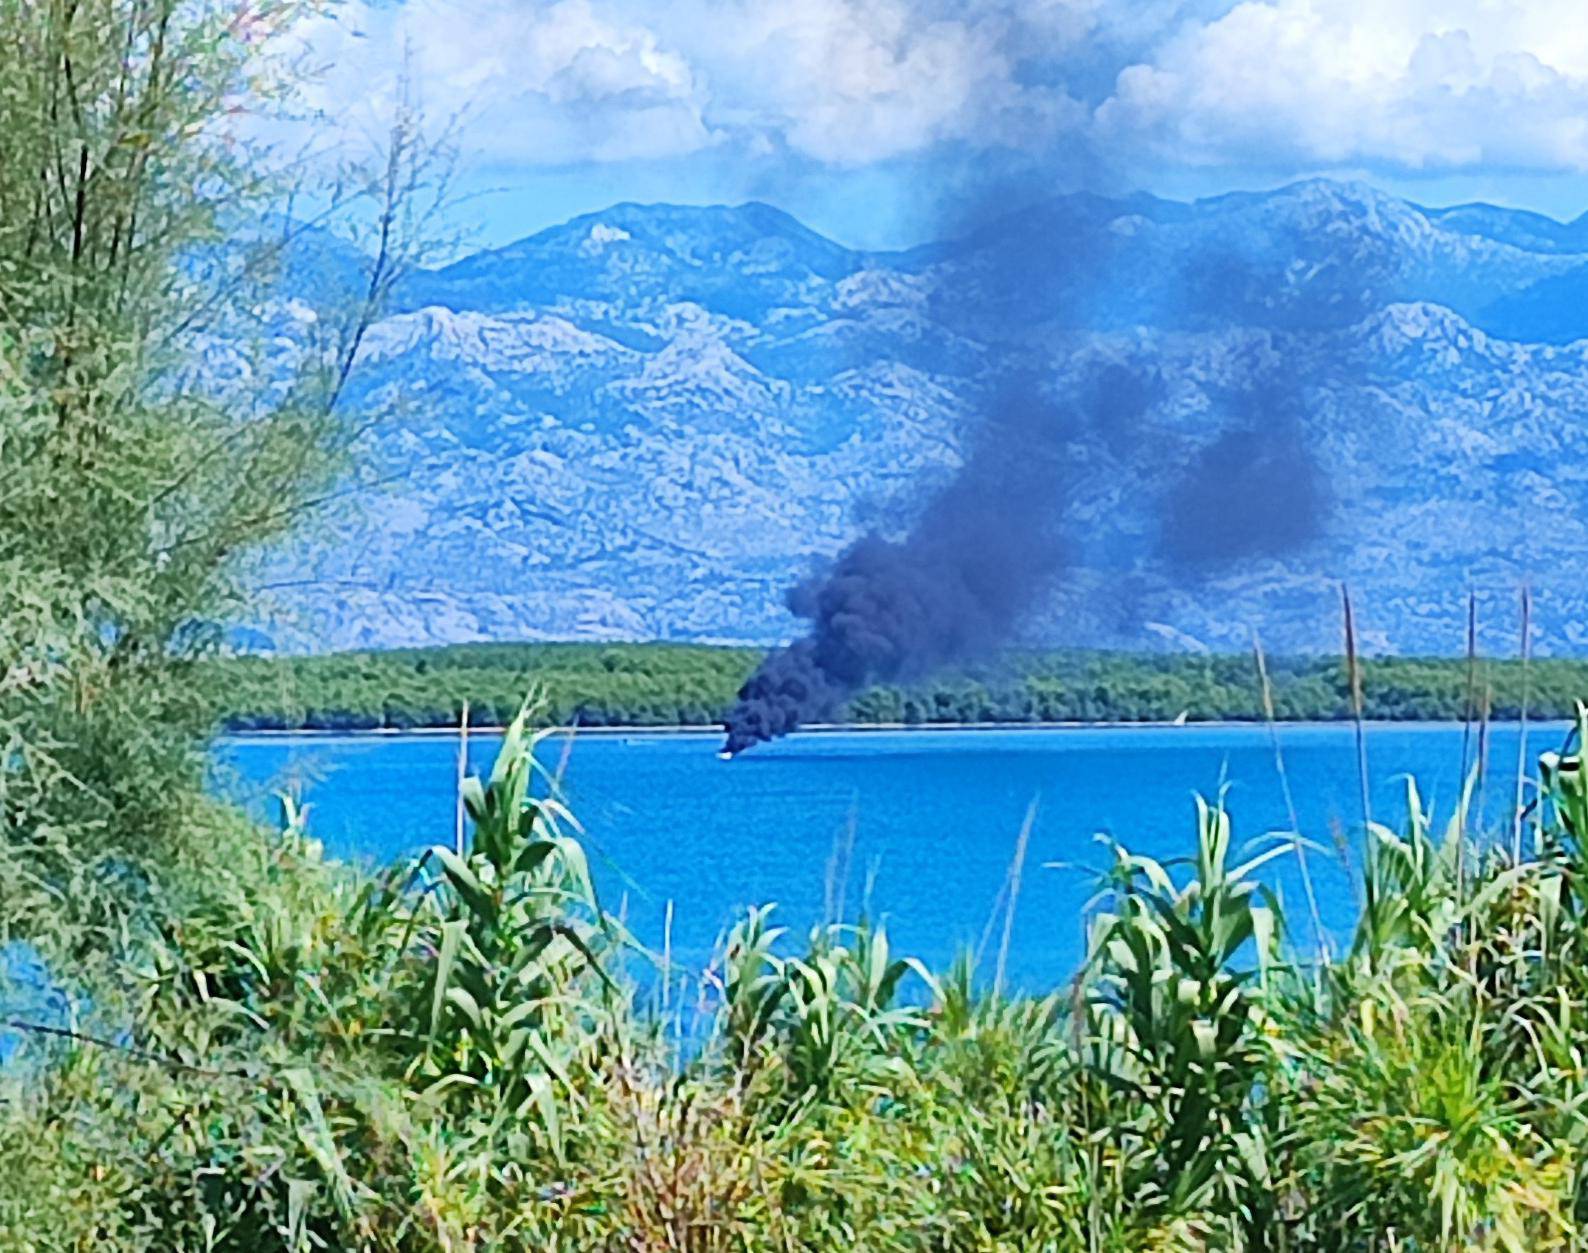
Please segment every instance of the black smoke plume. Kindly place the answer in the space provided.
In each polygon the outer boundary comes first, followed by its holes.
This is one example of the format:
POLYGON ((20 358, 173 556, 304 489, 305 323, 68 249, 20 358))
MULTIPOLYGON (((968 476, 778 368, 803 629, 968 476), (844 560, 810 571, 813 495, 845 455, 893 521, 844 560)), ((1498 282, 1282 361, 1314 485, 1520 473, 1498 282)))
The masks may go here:
MULTIPOLYGON (((772 652, 744 685, 724 722, 728 755, 835 715, 849 698, 873 683, 914 680, 1003 647, 1081 547, 1088 563, 1117 576, 1114 614, 1135 614, 1122 587, 1199 579, 1237 560, 1283 554, 1307 543, 1321 530, 1330 494, 1309 447, 1298 380, 1281 361, 1240 393, 1215 397, 1211 418, 1223 433, 1189 453, 1182 437, 1152 427, 1153 410, 1206 386, 1197 374, 1153 358, 1168 334, 1268 323, 1300 329, 1337 325, 1348 309, 1337 296, 1341 284, 1295 293, 1279 281, 1299 241, 1283 237, 1272 249, 1224 238, 1180 267, 1114 228, 1109 203, 1087 194, 1058 195, 1057 170, 1085 187, 1107 162, 1085 151, 1070 162, 1050 153, 1037 168, 1007 173, 996 196, 981 196, 939 235, 949 243, 920 250, 933 321, 986 347, 992 373, 1006 378, 973 417, 962 470, 930 499, 903 539, 872 532, 844 551, 829 570, 789 591, 788 606, 809 625, 802 639, 772 652), (1096 504, 1099 475, 1110 475, 1156 516, 1147 536, 1113 527, 1110 508, 1096 504), (1077 373, 1063 346, 1074 332, 1098 329, 1121 335, 1105 352, 1127 357, 1077 373), (1064 533, 1072 508, 1089 529, 1064 533), (1052 362, 1050 374, 1035 376, 1031 360, 1052 362)), ((1180 208, 1145 198, 1135 206, 1154 221, 1176 219, 1180 208)))
POLYGON ((1304 547, 1318 535, 1326 518, 1330 493, 1304 430, 1302 402, 1294 384, 1268 382, 1225 400, 1231 425, 1194 457, 1170 489, 1161 512, 1161 548, 1172 565, 1187 573, 1207 573, 1240 560, 1285 554, 1304 547))
MULTIPOLYGON (((786 602, 810 627, 801 639, 770 654, 742 688, 726 719, 724 751, 730 755, 835 715, 849 698, 873 684, 920 679, 946 667, 985 656, 1008 642, 1025 614, 1062 573, 1072 548, 1065 535, 1066 512, 1081 474, 1132 470, 1156 478, 1164 472, 1167 445, 1154 438, 1148 415, 1165 399, 1165 381, 1154 363, 1111 363, 1094 367, 1058 397, 1033 379, 1001 392, 972 433, 964 466, 928 503, 904 539, 868 534, 848 548, 828 571, 791 589, 786 602), (1087 449, 1107 451, 1107 462, 1088 455, 1087 449)), ((1253 385, 1214 396, 1210 419, 1224 430, 1187 461, 1169 466, 1165 494, 1155 502, 1159 523, 1153 555, 1173 582, 1206 576, 1239 561, 1294 552, 1316 538, 1326 518, 1331 494, 1308 442, 1300 383, 1263 372, 1253 385)))
MULTIPOLYGON (((1072 438, 1100 419, 1097 413, 1066 413, 1034 383, 1005 388, 988 410, 987 420, 973 433, 964 467, 927 504, 914 527, 899 541, 869 533, 846 550, 829 571, 792 589, 787 600, 791 610, 811 624, 805 637, 770 654, 743 687, 725 722, 725 752, 733 754, 834 714, 846 699, 873 683, 911 680, 992 651, 1007 641, 1021 616, 1064 566, 1066 550, 1061 523, 1067 483, 1073 472, 1072 438)), ((1113 375, 1119 396, 1132 405, 1146 403, 1152 392, 1113 375)))

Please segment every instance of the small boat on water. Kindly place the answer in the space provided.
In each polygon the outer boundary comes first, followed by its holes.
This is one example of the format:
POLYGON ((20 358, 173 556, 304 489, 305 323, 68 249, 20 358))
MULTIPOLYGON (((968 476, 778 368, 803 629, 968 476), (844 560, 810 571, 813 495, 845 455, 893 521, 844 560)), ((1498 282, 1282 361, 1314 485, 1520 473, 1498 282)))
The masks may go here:
POLYGON ((1189 710, 1182 710, 1172 721, 1172 725, 1177 726, 1186 726, 1189 710))

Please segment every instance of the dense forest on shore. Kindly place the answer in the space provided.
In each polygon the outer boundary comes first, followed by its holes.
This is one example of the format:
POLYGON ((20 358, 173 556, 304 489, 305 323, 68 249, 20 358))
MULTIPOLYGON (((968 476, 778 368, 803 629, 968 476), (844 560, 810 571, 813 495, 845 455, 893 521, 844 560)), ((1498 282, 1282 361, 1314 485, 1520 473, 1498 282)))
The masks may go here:
MULTIPOLYGON (((219 670, 201 687, 224 695, 224 716, 233 730, 426 728, 458 725, 466 701, 471 724, 500 726, 512 718, 527 686, 544 693, 549 721, 590 726, 716 725, 762 654, 756 649, 668 643, 523 643, 474 645, 308 656, 232 657, 200 663, 219 670)), ((1254 655, 1145 654, 1060 650, 1013 653, 998 661, 910 686, 874 688, 851 701, 840 717, 857 725, 1077 721, 1262 720, 1265 716, 1262 682, 1254 655)), ((1364 711, 1369 718, 1387 720, 1459 720, 1468 716, 1566 718, 1588 685, 1588 661, 1549 659, 1531 661, 1451 658, 1377 658, 1363 662, 1364 711)), ((1350 717, 1350 690, 1343 658, 1267 658, 1274 713, 1280 720, 1331 720, 1350 717)))

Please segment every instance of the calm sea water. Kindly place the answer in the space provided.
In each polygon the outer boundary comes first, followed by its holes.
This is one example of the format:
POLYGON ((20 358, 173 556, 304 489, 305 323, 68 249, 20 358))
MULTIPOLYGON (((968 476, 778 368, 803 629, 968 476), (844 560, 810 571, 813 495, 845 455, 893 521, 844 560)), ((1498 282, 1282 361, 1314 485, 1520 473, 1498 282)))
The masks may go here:
MULTIPOLYGON (((1291 825, 1269 732, 1265 727, 1168 727, 801 734, 723 764, 713 735, 588 736, 552 740, 542 755, 553 768, 565 757, 565 797, 584 825, 597 885, 609 909, 622 909, 639 940, 660 951, 668 902, 672 902, 674 960, 698 965, 737 910, 750 903, 776 902, 781 921, 801 933, 835 906, 885 919, 896 948, 940 967, 990 934, 989 970, 998 930, 989 926, 1028 808, 1037 804, 1011 945, 1010 978, 1026 988, 1045 988, 1069 976, 1082 952, 1084 912, 1109 853, 1093 836, 1104 831, 1138 852, 1166 859, 1190 853, 1195 839, 1194 795, 1226 792, 1237 847, 1254 851, 1291 825)), ((267 813, 272 790, 289 789, 310 803, 309 829, 342 856, 384 861, 452 838, 457 741, 445 736, 231 737, 216 748, 218 785, 267 813)), ((1358 856, 1362 822, 1353 730, 1347 725, 1281 727, 1279 741, 1303 834, 1323 847, 1309 856, 1326 927, 1347 932, 1357 904, 1341 855, 1358 856)), ((1394 724, 1367 729, 1373 817, 1398 826, 1405 812, 1405 777, 1414 776, 1442 826, 1458 800, 1464 739, 1461 726, 1394 724)), ((1483 796, 1491 820, 1502 823, 1515 790, 1520 728, 1492 728, 1483 796)), ((1310 931, 1295 861, 1288 854, 1264 870, 1303 939, 1310 931)), ((1541 751, 1561 745, 1566 727, 1534 724, 1525 733, 1529 771, 1541 751)), ((473 768, 487 767, 497 743, 479 735, 470 740, 473 768)))

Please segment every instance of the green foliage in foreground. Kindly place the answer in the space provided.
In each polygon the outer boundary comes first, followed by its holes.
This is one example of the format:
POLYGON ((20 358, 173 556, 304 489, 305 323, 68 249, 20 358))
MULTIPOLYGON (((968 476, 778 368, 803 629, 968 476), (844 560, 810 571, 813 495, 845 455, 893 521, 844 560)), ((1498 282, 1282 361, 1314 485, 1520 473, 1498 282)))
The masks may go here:
MULTIPOLYGON (((222 694, 223 710, 234 729, 359 729, 457 726, 466 701, 474 724, 503 725, 511 719, 527 682, 546 693, 550 721, 595 726, 715 725, 762 656, 761 650, 681 644, 550 643, 469 645, 304 657, 235 657, 209 663, 199 687, 222 694)), ((1168 721, 1186 713, 1189 720, 1262 720, 1266 712, 1254 657, 1054 651, 1013 653, 993 666, 970 670, 907 688, 878 687, 855 698, 843 715, 852 722, 913 724, 1066 721, 1168 721)), ((1487 709, 1495 719, 1514 719, 1522 713, 1560 719, 1571 717, 1576 696, 1588 688, 1588 660, 1480 661, 1471 677, 1464 658, 1381 658, 1364 662, 1365 716, 1385 720, 1459 720, 1487 709)), ((1267 662, 1276 717, 1286 720, 1330 720, 1350 717, 1350 693, 1343 661, 1336 658, 1276 658, 1267 662)))
POLYGON ((369 477, 357 455, 363 434, 388 405, 345 400, 362 340, 412 256, 409 201, 425 184, 411 127, 401 119, 373 169, 352 161, 311 178, 320 163, 275 158, 246 136, 272 130, 259 115, 296 107, 287 60, 302 60, 287 32, 325 7, 313 0, 0 0, 0 849, 9 868, 0 898, 0 939, 81 926, 78 962, 117 945, 161 868, 190 857, 188 815, 216 711, 202 688, 200 660, 213 654, 257 575, 254 561, 302 520, 369 477), (317 224, 368 223, 354 238, 380 237, 355 294, 279 308, 279 279, 292 239, 279 211, 290 188, 318 206, 317 224))
POLYGON ((0 1076, 0 1244, 7 1248, 215 1249, 1522 1250, 1581 1247, 1588 1204, 1588 782, 1576 760, 1547 756, 1526 822, 1490 838, 1465 831, 1461 813, 1438 835, 1412 786, 1402 828, 1369 827, 1360 858, 1363 914, 1345 950, 1321 955, 1293 943, 1256 877, 1264 860, 1295 854, 1289 843, 1237 856, 1227 813, 1202 803, 1184 864, 1162 864, 1117 847, 1092 920, 1090 958, 1071 986, 1040 999, 1005 999, 982 988, 968 963, 934 973, 892 952, 882 927, 834 922, 800 938, 782 933, 770 906, 743 916, 703 973, 662 969, 642 995, 623 976, 648 960, 595 899, 571 818, 550 796, 522 721, 509 734, 491 776, 464 788, 475 838, 374 878, 324 858, 297 820, 268 840, 208 817, 212 855, 189 896, 155 911, 124 977, 119 1024, 79 997, 73 1025, 105 1043, 30 1034, 0 1076))

